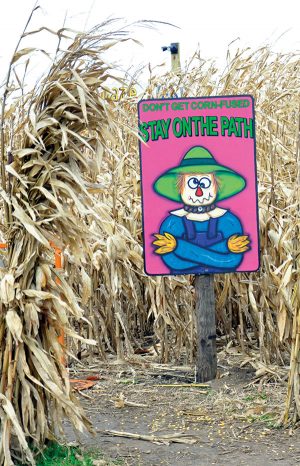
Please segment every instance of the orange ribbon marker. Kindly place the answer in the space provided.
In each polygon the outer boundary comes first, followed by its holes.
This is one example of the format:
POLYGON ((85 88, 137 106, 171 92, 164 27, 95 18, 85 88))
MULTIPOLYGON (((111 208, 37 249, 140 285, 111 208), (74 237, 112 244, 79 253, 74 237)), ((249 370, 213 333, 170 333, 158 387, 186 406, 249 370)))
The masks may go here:
MULTIPOLYGON (((62 252, 60 248, 56 247, 54 243, 50 241, 50 245, 53 247, 54 251, 54 261, 55 269, 61 269, 63 268, 62 261, 62 252)), ((61 329, 60 333, 58 337, 58 341, 62 347, 65 343, 65 335, 63 330, 61 329)), ((58 286, 61 282, 58 276, 55 280, 58 286)), ((61 362, 65 365, 66 365, 66 361, 64 356, 61 362)))

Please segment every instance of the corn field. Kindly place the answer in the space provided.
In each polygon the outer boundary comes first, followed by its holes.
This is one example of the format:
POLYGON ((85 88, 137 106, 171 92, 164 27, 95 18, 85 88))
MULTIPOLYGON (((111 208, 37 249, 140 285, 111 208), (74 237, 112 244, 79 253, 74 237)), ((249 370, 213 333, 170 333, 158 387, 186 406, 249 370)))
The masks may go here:
MULTIPOLYGON (((29 92, 24 84, 26 78, 18 76, 16 64, 33 50, 18 48, 13 56, 2 98, 1 137, 1 233, 8 250, 3 256, 4 266, 1 271, 0 356, 0 418, 1 422, 0 465, 23 464, 35 464, 31 448, 41 448, 47 439, 55 438, 63 429, 61 419, 66 416, 77 430, 93 430, 71 389, 64 357, 84 352, 91 359, 96 355, 106 360, 108 354, 116 354, 118 362, 135 358, 149 336, 153 340, 157 362, 193 364, 196 346, 193 277, 146 277, 143 271, 141 206, 136 101, 127 97, 115 103, 102 97, 109 79, 114 73, 103 59, 103 53, 117 42, 128 40, 127 31, 115 29, 113 22, 74 37, 66 51, 58 46, 68 31, 59 30, 57 54, 43 79, 29 92), (64 271, 60 272, 53 268, 53 245, 63 251, 64 271), (63 348, 57 340, 63 329, 67 345, 63 348), (114 31, 104 33, 108 25, 114 31)), ((264 381, 274 378, 287 379, 287 396, 281 423, 296 422, 300 416, 300 373, 299 204, 300 160, 299 147, 300 63, 297 55, 276 55, 265 47, 255 51, 239 51, 231 57, 228 52, 226 69, 218 70, 213 62, 203 60, 197 52, 182 73, 157 77, 150 74, 148 85, 139 98, 251 94, 255 99, 261 253, 261 269, 259 273, 215 276, 218 335, 227 346, 236 346, 264 381)))

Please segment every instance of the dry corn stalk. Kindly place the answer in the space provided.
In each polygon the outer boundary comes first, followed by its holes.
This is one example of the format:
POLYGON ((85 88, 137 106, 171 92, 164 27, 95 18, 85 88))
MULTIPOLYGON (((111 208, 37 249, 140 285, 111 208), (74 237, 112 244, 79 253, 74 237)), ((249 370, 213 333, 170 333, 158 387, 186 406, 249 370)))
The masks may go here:
MULTIPOLYGON (((93 173, 98 171, 100 157, 112 132, 116 132, 115 116, 100 96, 109 73, 108 67, 102 60, 103 51, 113 45, 116 40, 125 40, 125 33, 105 34, 103 27, 97 27, 88 34, 78 34, 66 51, 58 53, 46 78, 31 92, 25 93, 15 69, 14 80, 10 76, 16 62, 32 51, 28 49, 16 50, 10 68, 3 102, 2 129, 2 184, 0 192, 4 208, 3 234, 8 245, 7 259, 1 283, 0 348, 0 418, 1 422, 0 465, 11 465, 16 458, 23 464, 35 464, 29 446, 39 448, 62 431, 62 420, 66 416, 76 429, 92 428, 70 388, 68 373, 62 362, 64 350, 56 340, 62 329, 67 336, 89 343, 94 343, 77 334, 70 323, 71 316, 77 321, 83 317, 80 299, 62 274, 57 278, 52 266, 53 258, 52 243, 68 252, 81 275, 83 304, 88 300, 91 292, 88 276, 82 266, 92 255, 91 243, 96 237, 89 228, 87 220, 100 219, 91 191, 100 188, 91 182, 93 173), (12 90, 20 83, 21 97, 12 100, 12 90)), ((65 31, 59 30, 59 41, 65 31)))

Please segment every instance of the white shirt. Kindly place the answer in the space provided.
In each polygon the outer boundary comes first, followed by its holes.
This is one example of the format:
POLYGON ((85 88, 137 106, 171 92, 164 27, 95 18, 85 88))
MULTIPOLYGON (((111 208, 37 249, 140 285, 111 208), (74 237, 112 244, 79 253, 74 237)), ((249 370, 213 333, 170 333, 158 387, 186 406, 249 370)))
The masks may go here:
POLYGON ((187 216, 185 217, 189 220, 195 221, 202 222, 209 220, 211 218, 217 218, 222 216, 228 211, 225 209, 221 209, 223 208, 216 207, 216 208, 208 212, 202 213, 196 213, 188 212, 183 208, 176 210, 170 212, 170 214, 182 217, 187 216))

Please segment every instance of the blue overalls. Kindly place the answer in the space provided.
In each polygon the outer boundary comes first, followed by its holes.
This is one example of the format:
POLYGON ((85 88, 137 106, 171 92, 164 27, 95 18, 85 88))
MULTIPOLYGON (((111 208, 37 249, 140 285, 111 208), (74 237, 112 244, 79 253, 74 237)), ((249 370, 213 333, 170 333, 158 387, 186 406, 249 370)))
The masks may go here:
MULTIPOLYGON (((196 231, 195 223, 183 216, 183 220, 185 231, 183 238, 191 243, 201 247, 206 248, 211 246, 223 240, 223 234, 220 232, 218 232, 218 218, 210 218, 208 222, 208 227, 207 231, 201 232, 196 231)), ((196 266, 185 270, 185 273, 197 274, 214 273, 222 273, 225 269, 220 268, 205 266, 198 265, 196 266)), ((182 271, 172 270, 171 273, 178 274, 182 273, 182 271)))
POLYGON ((243 253, 234 253, 229 250, 228 245, 228 239, 233 235, 239 235, 243 234, 243 229, 238 217, 228 211, 218 218, 213 218, 200 222, 172 214, 165 218, 161 225, 159 232, 162 234, 169 233, 175 237, 176 241, 176 248, 172 251, 163 255, 162 260, 169 269, 172 274, 194 274, 221 273, 235 271, 240 264, 243 258, 243 253))

